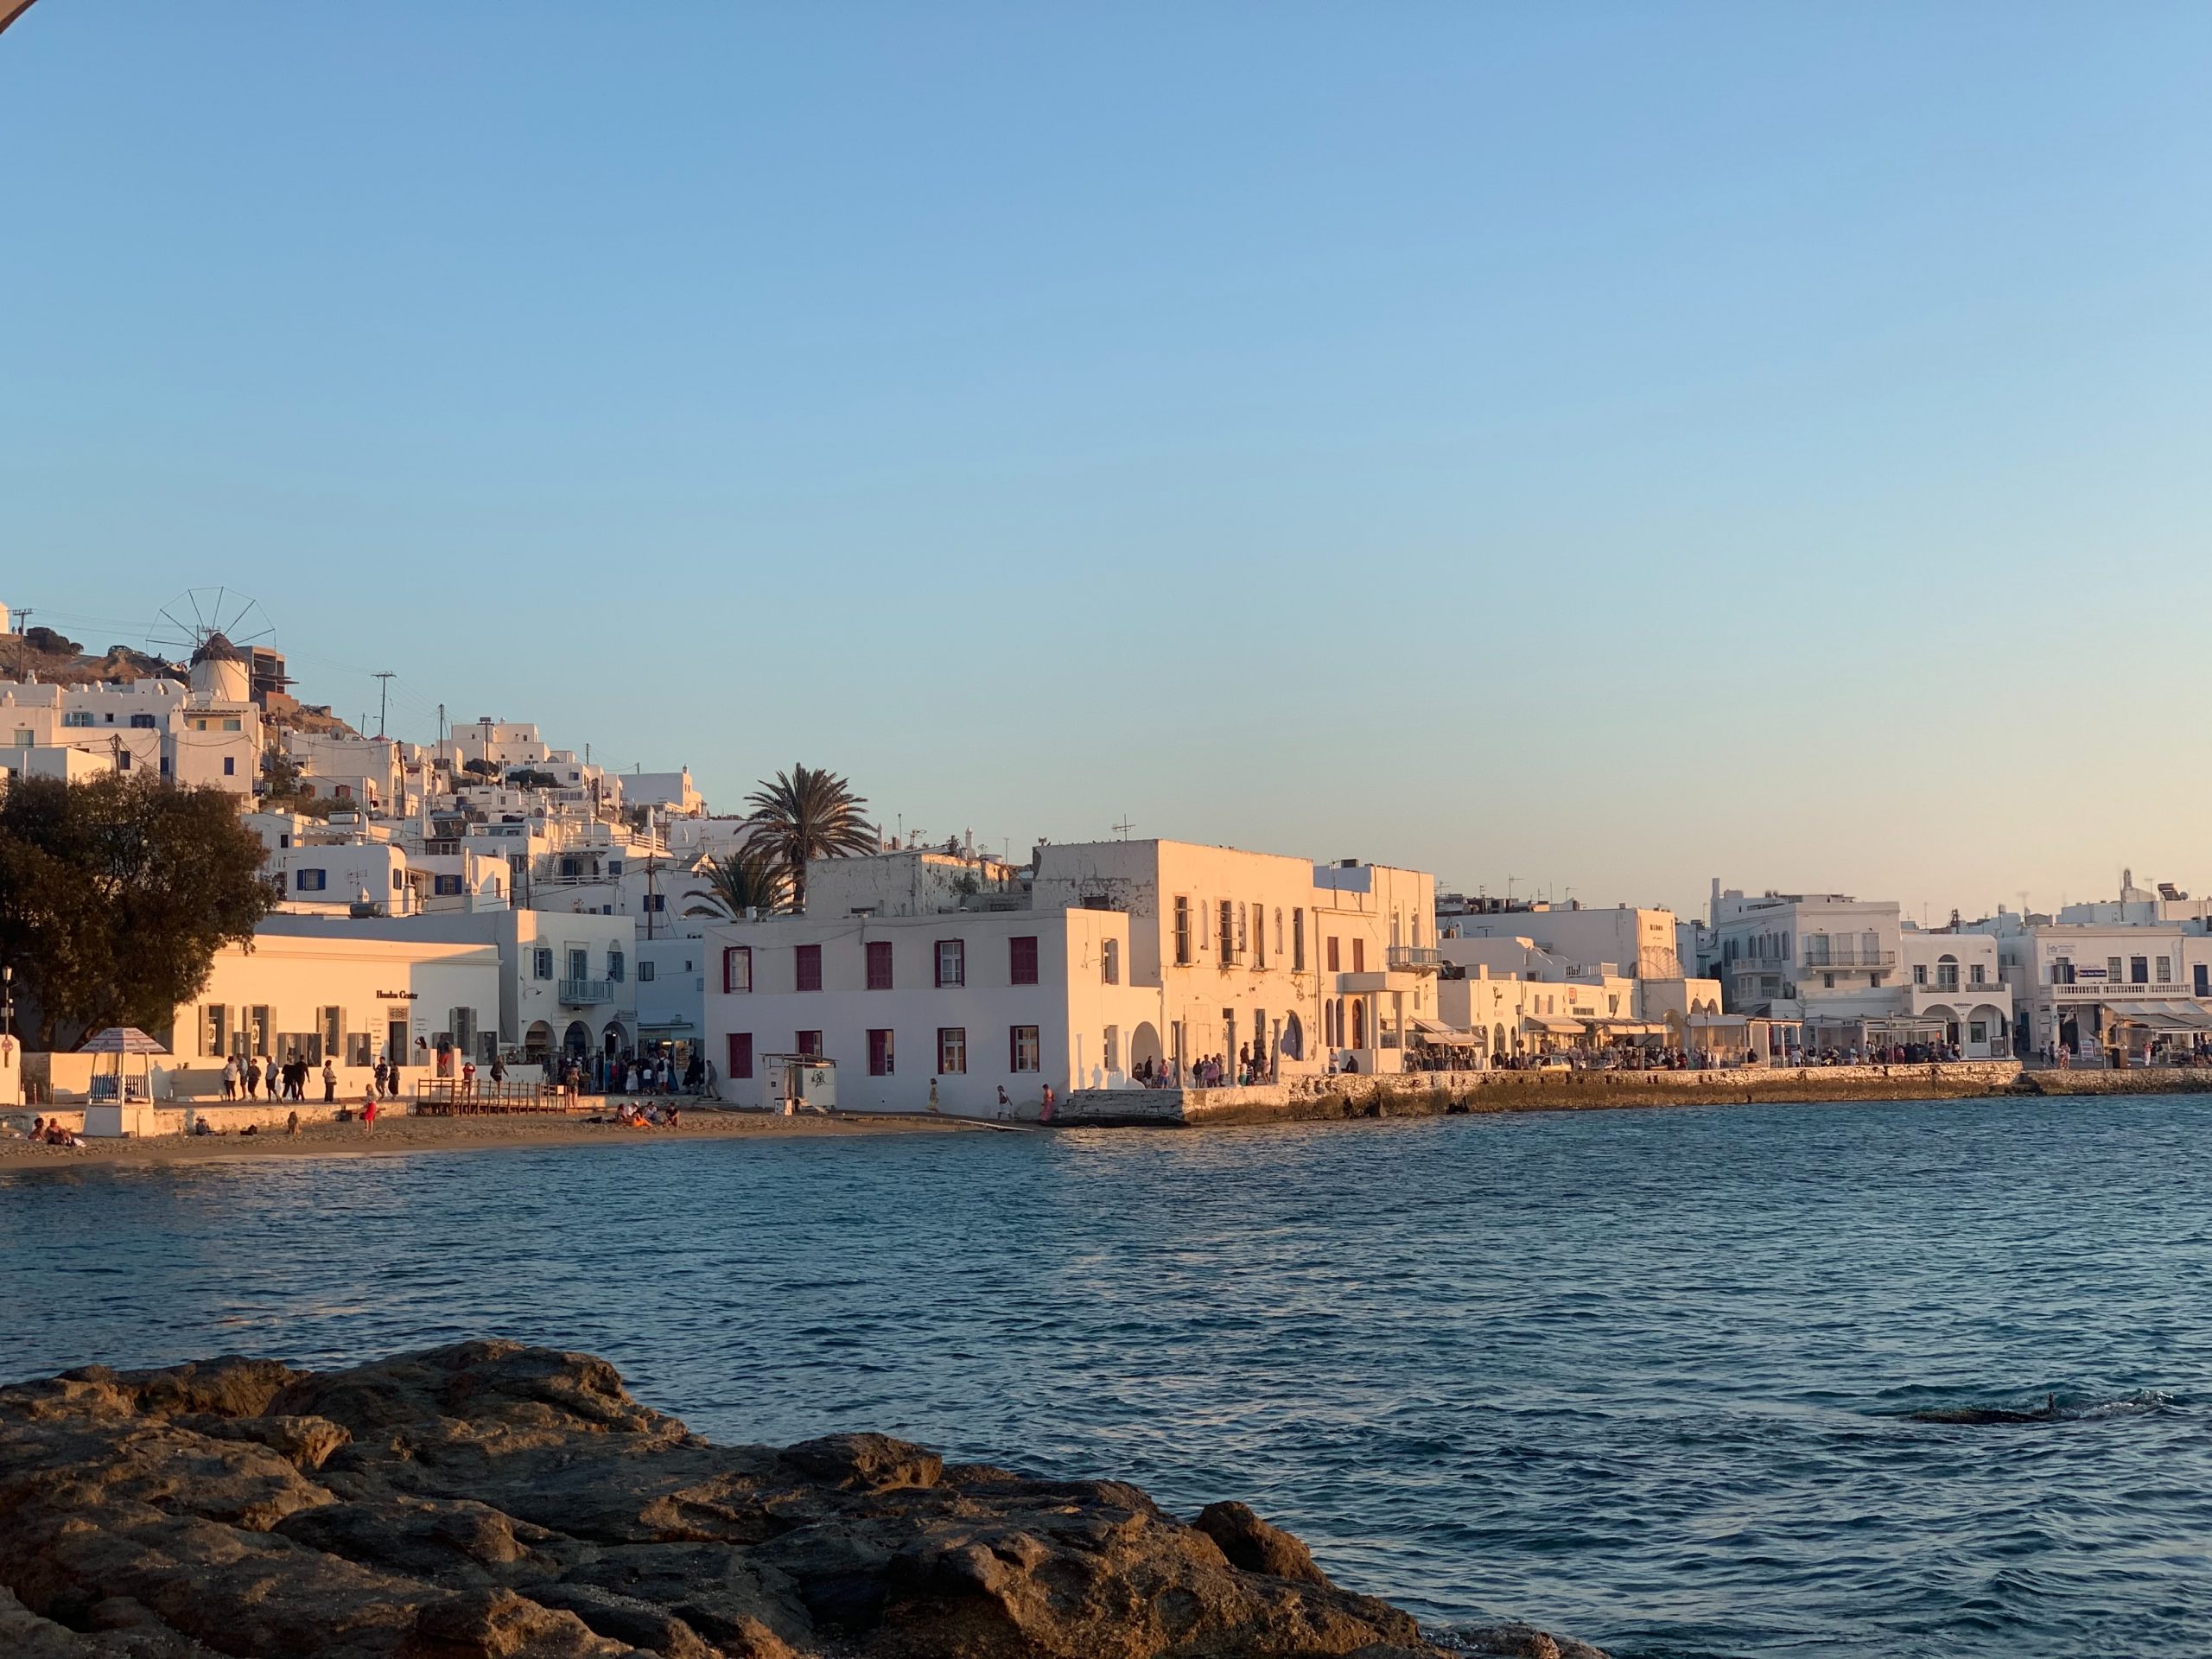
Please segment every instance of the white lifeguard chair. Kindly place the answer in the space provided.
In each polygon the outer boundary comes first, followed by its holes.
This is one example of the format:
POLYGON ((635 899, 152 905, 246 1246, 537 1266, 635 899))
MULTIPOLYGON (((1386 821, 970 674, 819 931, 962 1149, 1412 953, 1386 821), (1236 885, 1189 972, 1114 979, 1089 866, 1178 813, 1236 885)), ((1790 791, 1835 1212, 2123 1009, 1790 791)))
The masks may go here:
POLYGON ((835 1062, 819 1056, 801 1054, 772 1054, 763 1057, 765 1096, 768 1109, 789 1116, 808 1111, 828 1112, 836 1109, 836 1097, 835 1062))
POLYGON ((136 1027, 109 1027, 86 1041, 79 1052, 96 1055, 83 1128, 86 1137, 118 1138, 148 1134, 151 1123, 152 1099, 149 1056, 168 1052, 162 1045, 136 1027))

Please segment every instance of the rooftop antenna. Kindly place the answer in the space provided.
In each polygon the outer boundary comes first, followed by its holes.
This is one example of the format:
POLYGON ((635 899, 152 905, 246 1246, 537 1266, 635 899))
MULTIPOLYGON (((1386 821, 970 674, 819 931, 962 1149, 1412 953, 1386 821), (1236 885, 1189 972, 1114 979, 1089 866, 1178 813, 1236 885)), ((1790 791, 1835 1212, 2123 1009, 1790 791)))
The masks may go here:
POLYGON ((1507 885, 1506 903, 1510 906, 1513 899, 1513 889, 1515 884, 1520 878, 1510 872, 1507 877, 1507 885))
POLYGON ((1126 840, 1135 827, 1133 823, 1127 820, 1125 816, 1123 821, 1114 824, 1110 828, 1118 838, 1126 840))
POLYGON ((377 734, 378 741, 386 739, 386 722, 388 709, 388 682, 395 676, 393 671, 376 671, 372 676, 379 681, 379 709, 377 734))

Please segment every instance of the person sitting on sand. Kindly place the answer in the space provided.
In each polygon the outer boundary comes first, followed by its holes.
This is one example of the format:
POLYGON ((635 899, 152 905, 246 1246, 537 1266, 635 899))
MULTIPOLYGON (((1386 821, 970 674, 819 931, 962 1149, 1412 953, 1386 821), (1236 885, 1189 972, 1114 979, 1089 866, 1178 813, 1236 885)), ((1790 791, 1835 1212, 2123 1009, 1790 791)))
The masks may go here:
POLYGON ((295 1109, 288 1114, 286 1130, 288 1136, 297 1137, 301 1132, 300 1116, 295 1109))
POLYGON ((682 1109, 680 1106, 671 1104, 665 1115, 665 1125, 671 1129, 680 1128, 682 1109))

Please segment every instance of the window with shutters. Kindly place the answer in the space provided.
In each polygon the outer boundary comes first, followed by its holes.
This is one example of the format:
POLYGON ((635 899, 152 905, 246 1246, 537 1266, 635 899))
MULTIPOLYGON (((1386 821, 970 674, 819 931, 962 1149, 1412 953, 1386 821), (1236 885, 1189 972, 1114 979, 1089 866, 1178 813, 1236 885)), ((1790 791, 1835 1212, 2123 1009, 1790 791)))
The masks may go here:
POLYGON ((964 941, 954 939, 936 941, 934 951, 936 985, 939 988, 957 988, 964 985, 964 941))
POLYGON ((1334 974, 1340 971, 1340 941, 1337 936, 1330 936, 1325 942, 1325 971, 1334 974))
POLYGON ((871 991, 893 989, 893 963, 892 942, 887 941, 868 941, 865 950, 866 987, 871 991))
POLYGON ((1302 908, 1294 908, 1292 914, 1292 967, 1294 971, 1301 972, 1306 969, 1306 950, 1304 912, 1302 908))
POLYGON ((550 981, 554 976, 555 951, 550 947, 538 947, 533 950, 533 976, 537 981, 550 981))
POLYGON ((727 1035, 727 1076, 734 1078, 751 1078, 753 1073, 753 1033, 734 1032, 727 1035))
POLYGON ((1192 944, 1190 902, 1187 897, 1178 895, 1173 901, 1173 943, 1174 960, 1177 965, 1188 965, 1191 961, 1191 947, 1192 944))
POLYGON ((1039 1027, 1033 1025, 1011 1027, 1009 1049, 1010 1070, 1016 1073, 1033 1073, 1040 1071, 1039 1056, 1039 1027))
POLYGON ((1038 938, 1033 935, 1010 938, 1010 983, 1018 986, 1039 984, 1039 962, 1038 938))
POLYGON ((938 1028, 937 1034, 937 1070, 939 1074, 958 1075, 966 1073, 965 1027, 938 1028))
POLYGON ((794 1052, 799 1055, 818 1058, 823 1055, 823 1033, 819 1031, 801 1030, 794 1033, 794 1052))
POLYGON ((1364 957, 1364 937, 1356 937, 1352 942, 1352 949, 1353 973, 1362 973, 1365 971, 1364 957))
POLYGON ((798 945, 795 950, 795 989, 800 992, 819 992, 822 988, 822 947, 817 944, 798 945))
POLYGON ((872 1029, 868 1032, 868 1068, 870 1076, 887 1076, 893 1074, 894 1064, 893 1033, 888 1029, 872 1029))
POLYGON ((723 954, 722 988, 726 994, 750 993, 753 988, 752 965, 752 950, 748 946, 725 947, 723 954))
POLYGON ((1224 967, 1236 959, 1236 949, 1235 906, 1230 899, 1216 900, 1217 920, 1216 937, 1219 961, 1224 967))
POLYGON ((1118 984, 1120 981, 1120 941, 1110 938, 1101 941, 1101 967, 1102 982, 1108 984, 1118 984))

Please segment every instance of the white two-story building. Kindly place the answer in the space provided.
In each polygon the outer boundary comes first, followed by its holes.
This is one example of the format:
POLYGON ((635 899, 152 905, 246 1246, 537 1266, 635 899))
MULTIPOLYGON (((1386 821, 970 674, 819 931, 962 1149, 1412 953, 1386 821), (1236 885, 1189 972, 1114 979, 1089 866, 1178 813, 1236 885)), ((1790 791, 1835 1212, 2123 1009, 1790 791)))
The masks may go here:
POLYGON ((892 1111, 923 1109, 933 1079, 942 1110, 993 1113, 1002 1089, 1014 1110, 1033 1111, 1046 1090, 1133 1087, 1144 1079, 1191 1081, 1202 1062, 1217 1062, 1225 1078, 1282 1079, 1329 1070, 1399 1071, 1414 1022, 1436 1017, 1433 877, 1353 861, 1320 867, 1302 860, 1157 840, 1040 846, 1027 868, 957 853, 908 850, 810 865, 805 915, 708 925, 707 1033, 728 1099, 763 1105, 760 1057, 804 1052, 835 1061, 842 1106, 892 1111))

